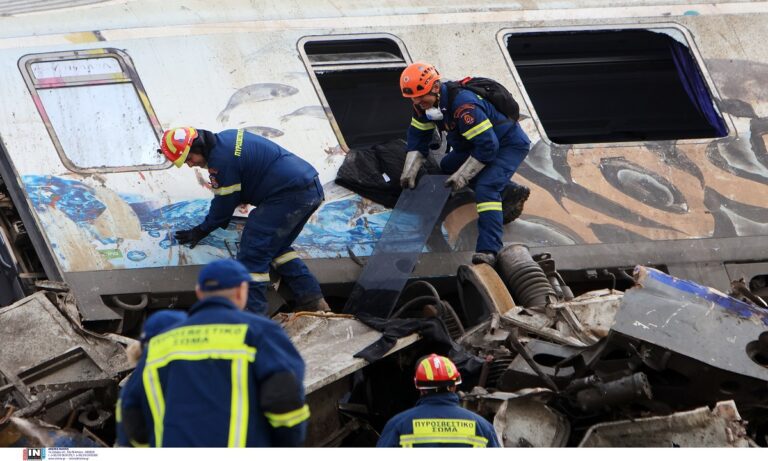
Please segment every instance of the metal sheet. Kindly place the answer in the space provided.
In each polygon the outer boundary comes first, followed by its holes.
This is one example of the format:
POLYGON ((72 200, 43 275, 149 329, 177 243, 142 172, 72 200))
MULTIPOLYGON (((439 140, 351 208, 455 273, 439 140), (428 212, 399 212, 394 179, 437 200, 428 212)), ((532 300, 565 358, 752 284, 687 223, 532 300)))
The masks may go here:
POLYGON ((741 418, 733 401, 725 401, 717 404, 713 411, 706 407, 689 411, 676 413, 668 416, 660 416, 597 424, 587 431, 579 447, 743 447, 756 446, 753 441, 746 436, 745 423, 741 418))
POLYGON ((130 368, 123 348, 114 341, 85 332, 69 322, 65 316, 48 300, 43 292, 39 292, 0 310, 0 371, 23 395, 26 400, 32 401, 38 391, 66 394, 80 382, 107 379, 130 368))
POLYGON ((379 317, 386 318, 390 315, 405 284, 412 272, 431 232, 440 216, 451 190, 443 185, 447 175, 429 175, 421 178, 415 189, 403 191, 388 221, 376 246, 352 292, 345 307, 345 312, 364 313, 379 317))
POLYGON ((750 345, 759 343, 759 338, 768 326, 768 312, 732 298, 716 290, 670 276, 654 269, 638 266, 634 272, 638 285, 625 293, 612 330, 634 338, 640 339, 697 360, 710 366, 758 379, 768 381, 768 368, 757 357, 751 358, 749 354, 750 345))
MULTIPOLYGON (((323 315, 306 315, 298 316, 282 314, 274 318, 281 323, 307 365, 304 382, 305 392, 309 394, 362 368, 369 363, 363 359, 353 357, 353 355, 381 338, 382 334, 357 320, 323 315)), ((417 341, 419 337, 416 333, 398 340, 395 346, 387 354, 391 354, 417 341)))

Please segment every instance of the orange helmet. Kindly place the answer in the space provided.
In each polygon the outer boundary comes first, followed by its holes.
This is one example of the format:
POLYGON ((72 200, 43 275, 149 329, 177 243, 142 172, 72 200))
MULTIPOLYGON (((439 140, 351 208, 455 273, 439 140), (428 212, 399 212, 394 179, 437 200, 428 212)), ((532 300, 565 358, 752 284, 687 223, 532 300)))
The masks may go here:
POLYGON ((179 127, 164 131, 161 141, 161 150, 165 157, 177 167, 181 167, 185 162, 193 142, 198 136, 197 129, 190 127, 179 127))
POLYGON ((436 68, 430 64, 419 62, 408 65, 403 71, 400 78, 400 84, 402 95, 407 98, 423 96, 431 91, 434 84, 440 79, 440 75, 436 68))
POLYGON ((437 389, 451 386, 461 384, 461 375, 453 362, 446 357, 432 354, 419 360, 415 373, 414 382, 417 389, 437 389))

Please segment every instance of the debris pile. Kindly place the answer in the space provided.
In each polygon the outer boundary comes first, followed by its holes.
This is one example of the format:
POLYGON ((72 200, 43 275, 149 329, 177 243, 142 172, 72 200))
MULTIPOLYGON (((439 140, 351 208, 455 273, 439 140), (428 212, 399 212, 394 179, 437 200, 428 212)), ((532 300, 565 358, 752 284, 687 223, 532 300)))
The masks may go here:
POLYGON ((505 446, 751 446, 768 444, 768 311, 693 282, 677 279, 657 270, 638 265, 633 272, 635 285, 625 292, 604 290, 587 293, 568 300, 570 291, 559 278, 548 255, 531 258, 523 245, 506 247, 494 272, 488 267, 464 267, 458 272, 465 295, 463 310, 471 311, 471 319, 482 319, 457 343, 488 360, 488 372, 481 374, 475 387, 464 394, 465 405, 492 420, 505 446), (498 292, 500 283, 506 286, 515 304, 498 292))

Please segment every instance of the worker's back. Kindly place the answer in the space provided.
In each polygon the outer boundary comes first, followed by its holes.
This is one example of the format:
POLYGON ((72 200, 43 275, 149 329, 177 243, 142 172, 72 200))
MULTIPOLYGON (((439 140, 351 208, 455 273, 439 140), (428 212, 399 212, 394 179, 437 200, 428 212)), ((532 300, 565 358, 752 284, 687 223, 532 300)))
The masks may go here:
POLYGON ((178 327, 155 338, 150 342, 144 376, 144 385, 155 422, 155 438, 158 446, 172 447, 211 446, 251 446, 300 445, 303 441, 308 410, 303 404, 304 393, 302 385, 304 374, 303 361, 279 325, 269 319, 239 311, 225 298, 211 297, 191 307, 189 319, 178 327), (290 383, 275 393, 273 385, 269 399, 288 405, 284 412, 264 408, 264 381, 280 375, 288 376, 290 383), (292 416, 292 421, 285 420, 283 413, 292 416))
POLYGON ((479 415, 460 407, 458 396, 452 392, 442 392, 424 395, 420 398, 415 407, 398 414, 389 421, 382 432, 377 447, 498 447, 499 443, 492 425, 479 415))
POLYGON ((223 187, 233 184, 240 184, 242 202, 257 205, 269 196, 281 191, 310 186, 318 173, 309 163, 270 140, 241 129, 237 130, 231 129, 215 134, 216 143, 210 154, 208 161, 209 170, 223 187))

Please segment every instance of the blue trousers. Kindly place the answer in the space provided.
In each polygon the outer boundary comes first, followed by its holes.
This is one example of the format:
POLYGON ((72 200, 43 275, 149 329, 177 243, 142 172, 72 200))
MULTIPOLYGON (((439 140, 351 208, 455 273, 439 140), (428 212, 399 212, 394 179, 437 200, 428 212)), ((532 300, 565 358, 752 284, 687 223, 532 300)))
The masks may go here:
MULTIPOLYGON (((513 175, 528 153, 530 144, 527 137, 517 123, 513 129, 513 142, 501 143, 497 157, 490 163, 474 178, 470 181, 469 186, 475 193, 478 215, 478 238, 476 246, 476 252, 484 252, 497 253, 502 249, 503 223, 503 217, 501 195, 513 175)), ((454 174, 469 156, 470 152, 451 151, 442 159, 440 167, 445 174, 454 174)))
POLYGON ((319 179, 315 177, 314 182, 304 189, 285 191, 268 198, 249 213, 241 238, 238 260, 244 264, 251 274, 248 299, 246 310, 259 314, 265 315, 268 310, 266 292, 269 282, 269 272, 271 263, 285 284, 290 288, 297 304, 303 304, 322 298, 319 283, 291 246, 308 220, 325 198, 319 179))

